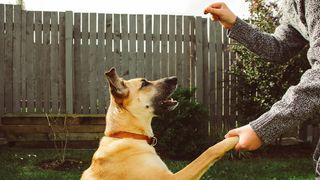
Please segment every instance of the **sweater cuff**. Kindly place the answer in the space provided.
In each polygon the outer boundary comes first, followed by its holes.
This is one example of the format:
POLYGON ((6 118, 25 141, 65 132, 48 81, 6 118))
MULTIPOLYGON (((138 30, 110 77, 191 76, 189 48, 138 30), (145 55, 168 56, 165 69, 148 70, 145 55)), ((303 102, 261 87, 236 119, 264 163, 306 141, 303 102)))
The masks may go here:
POLYGON ((249 124, 259 137, 263 142, 265 144, 269 144, 273 143, 276 138, 280 135, 274 127, 276 126, 272 125, 272 124, 274 120, 274 116, 267 112, 267 113, 264 114, 257 119, 249 123, 249 124))
POLYGON ((235 23, 232 27, 233 28, 228 29, 227 32, 228 37, 233 39, 241 43, 241 42, 245 42, 247 40, 246 36, 253 30, 253 27, 251 26, 243 20, 238 17, 237 16, 235 23))

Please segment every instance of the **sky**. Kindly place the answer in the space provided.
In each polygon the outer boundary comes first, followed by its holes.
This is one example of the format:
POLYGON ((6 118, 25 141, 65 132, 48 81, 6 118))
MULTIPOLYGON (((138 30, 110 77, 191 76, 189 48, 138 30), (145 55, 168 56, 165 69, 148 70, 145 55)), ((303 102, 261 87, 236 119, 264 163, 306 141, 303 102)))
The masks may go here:
MULTIPOLYGON (((63 11, 70 10, 74 12, 89 12, 106 13, 133 14, 160 14, 177 15, 181 15, 204 16, 203 13, 204 8, 214 2, 218 2, 215 0, 24 0, 25 4, 25 8, 28 10, 49 11, 63 11)), ((234 13, 238 16, 242 18, 248 17, 249 14, 248 9, 248 4, 243 0, 218 0, 219 2, 225 2, 234 13)), ((17 0, 0 0, 0 4, 15 4, 17 0)))

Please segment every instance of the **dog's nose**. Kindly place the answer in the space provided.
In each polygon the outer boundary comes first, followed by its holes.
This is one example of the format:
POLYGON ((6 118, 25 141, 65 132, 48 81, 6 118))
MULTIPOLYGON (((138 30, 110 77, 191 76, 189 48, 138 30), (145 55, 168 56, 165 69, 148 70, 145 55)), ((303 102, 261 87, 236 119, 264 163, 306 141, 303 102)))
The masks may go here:
POLYGON ((169 77, 165 79, 165 83, 167 83, 171 85, 176 85, 177 83, 177 77, 173 76, 171 77, 169 77))

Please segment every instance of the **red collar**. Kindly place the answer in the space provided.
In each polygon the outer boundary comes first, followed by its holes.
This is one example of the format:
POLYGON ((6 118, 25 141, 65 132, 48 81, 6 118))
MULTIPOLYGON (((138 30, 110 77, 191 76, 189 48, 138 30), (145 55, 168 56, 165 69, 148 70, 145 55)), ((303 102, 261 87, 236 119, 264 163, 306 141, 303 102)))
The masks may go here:
POLYGON ((118 138, 130 138, 138 140, 146 140, 149 145, 155 146, 157 143, 157 138, 155 137, 150 137, 145 135, 132 133, 128 132, 120 131, 118 132, 116 132, 108 135, 109 137, 118 138))

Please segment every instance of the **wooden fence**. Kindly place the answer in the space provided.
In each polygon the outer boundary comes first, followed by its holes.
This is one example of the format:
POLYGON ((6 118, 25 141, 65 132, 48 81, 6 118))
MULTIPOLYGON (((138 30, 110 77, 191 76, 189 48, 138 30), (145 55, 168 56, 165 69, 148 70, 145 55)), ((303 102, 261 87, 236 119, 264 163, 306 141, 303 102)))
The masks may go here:
POLYGON ((44 114, 58 114, 58 120, 63 113, 70 118, 71 127, 70 132, 74 140, 95 139, 105 126, 103 118, 109 101, 107 86, 104 75, 104 70, 115 67, 125 79, 140 77, 144 77, 151 80, 174 75, 178 77, 179 85, 183 87, 196 87, 196 97, 199 102, 204 104, 209 108, 210 116, 208 123, 208 131, 209 137, 213 135, 212 131, 231 128, 235 126, 236 118, 236 92, 230 88, 235 79, 229 72, 231 63, 235 57, 228 49, 229 40, 220 25, 202 17, 166 15, 143 15, 109 14, 58 12, 25 11, 18 5, 6 5, 0 4, 0 120, 1 130, 7 133, 7 139, 14 141, 24 141, 30 139, 41 141, 50 140, 50 129, 46 126, 48 122, 44 114), (83 124, 88 128, 79 128, 83 124), (92 133, 84 136, 80 133, 92 133))

